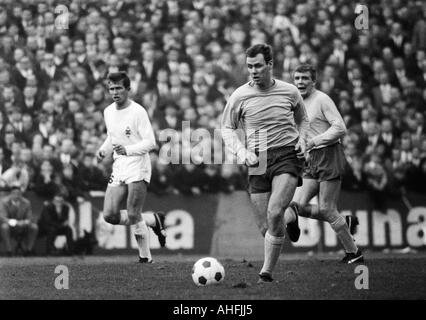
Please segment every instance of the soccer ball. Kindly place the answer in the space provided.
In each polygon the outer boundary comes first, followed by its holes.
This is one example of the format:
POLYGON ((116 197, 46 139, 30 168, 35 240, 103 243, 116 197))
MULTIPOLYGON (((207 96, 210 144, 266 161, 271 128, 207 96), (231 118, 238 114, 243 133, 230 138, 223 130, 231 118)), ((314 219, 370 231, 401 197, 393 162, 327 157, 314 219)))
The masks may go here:
POLYGON ((206 257, 202 258, 195 262, 192 269, 192 278, 195 284, 199 286, 205 286, 209 285, 218 284, 222 282, 225 276, 225 271, 223 265, 216 259, 212 257, 206 257))

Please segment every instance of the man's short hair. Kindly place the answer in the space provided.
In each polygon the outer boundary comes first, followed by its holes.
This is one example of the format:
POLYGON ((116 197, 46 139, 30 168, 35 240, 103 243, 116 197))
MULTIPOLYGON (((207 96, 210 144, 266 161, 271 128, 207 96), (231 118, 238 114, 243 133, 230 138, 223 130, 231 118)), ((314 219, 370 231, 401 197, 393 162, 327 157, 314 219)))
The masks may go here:
POLYGON ((298 72, 300 73, 304 73, 309 72, 311 76, 312 81, 316 82, 317 74, 316 68, 313 65, 309 64, 302 64, 298 66, 297 66, 293 72, 293 77, 294 75, 294 73, 298 72))
POLYGON ((272 62, 273 58, 273 51, 271 46, 266 44, 255 44, 247 49, 246 52, 246 57, 254 58, 258 54, 263 54, 266 63, 272 62))
POLYGON ((64 199, 66 198, 66 194, 64 193, 65 192, 59 189, 58 189, 56 190, 55 190, 54 194, 53 192, 52 200, 57 197, 59 197, 64 199))
POLYGON ((129 91, 130 87, 130 80, 126 72, 122 71, 118 71, 120 72, 116 72, 108 74, 107 78, 108 82, 117 83, 121 82, 121 81, 126 90, 127 88, 129 91))

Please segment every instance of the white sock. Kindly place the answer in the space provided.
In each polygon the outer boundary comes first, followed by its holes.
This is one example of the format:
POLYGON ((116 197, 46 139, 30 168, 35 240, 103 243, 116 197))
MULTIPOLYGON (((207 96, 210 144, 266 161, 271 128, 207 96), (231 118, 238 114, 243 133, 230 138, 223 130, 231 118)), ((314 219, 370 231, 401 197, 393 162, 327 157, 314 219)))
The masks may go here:
POLYGON ((152 227, 154 227, 156 224, 156 220, 154 216, 154 214, 150 213, 141 213, 141 215, 147 226, 152 227))
POLYGON ((151 260, 152 258, 150 250, 149 231, 145 221, 141 221, 135 225, 135 232, 134 230, 135 238, 136 240, 138 245, 139 255, 141 258, 148 258, 148 260, 151 260))
POLYGON ((342 216, 336 211, 336 213, 338 217, 335 221, 331 222, 330 223, 330 224, 332 228, 336 233, 336 234, 344 248, 345 251, 349 253, 356 253, 358 249, 351 234, 348 226, 346 222, 344 217, 342 216))
POLYGON ((128 214, 127 210, 123 209, 124 210, 120 210, 120 220, 119 225, 131 225, 130 222, 128 215, 128 214))
POLYGON ((284 242, 285 236, 279 237, 273 236, 267 231, 265 235, 264 242, 264 263, 260 273, 266 272, 271 274, 277 262, 281 252, 281 247, 284 242))

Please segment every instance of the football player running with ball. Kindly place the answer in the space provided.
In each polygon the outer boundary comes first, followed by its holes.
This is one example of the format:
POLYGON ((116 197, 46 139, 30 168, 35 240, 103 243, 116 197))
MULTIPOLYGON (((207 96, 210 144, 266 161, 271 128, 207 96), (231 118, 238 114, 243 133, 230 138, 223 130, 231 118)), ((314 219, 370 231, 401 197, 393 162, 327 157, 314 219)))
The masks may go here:
POLYGON ((296 212, 284 212, 293 197, 296 187, 301 183, 305 151, 305 137, 309 124, 303 100, 296 87, 292 84, 272 78, 273 54, 271 46, 266 44, 256 44, 246 50, 246 64, 252 80, 236 89, 230 97, 225 108, 222 119, 222 134, 225 144, 240 160, 248 166, 250 199, 255 208, 255 216, 257 224, 264 236, 264 263, 259 275, 259 283, 273 282, 272 274, 281 252, 285 237, 285 227, 291 241, 297 241, 300 235, 297 216, 296 212), (241 143, 238 134, 241 127, 246 138, 246 144, 241 143), (258 171, 250 170, 254 167, 259 167, 258 171))

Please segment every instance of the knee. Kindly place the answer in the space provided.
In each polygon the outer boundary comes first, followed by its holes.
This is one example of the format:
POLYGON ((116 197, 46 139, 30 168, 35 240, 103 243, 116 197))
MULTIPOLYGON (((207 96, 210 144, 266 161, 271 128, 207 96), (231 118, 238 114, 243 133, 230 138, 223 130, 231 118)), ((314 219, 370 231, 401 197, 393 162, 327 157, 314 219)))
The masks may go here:
POLYGON ((275 206, 271 206, 268 210, 268 219, 270 223, 275 224, 279 223, 281 221, 283 212, 282 207, 281 207, 277 205, 275 206))
POLYGON ((119 224, 120 220, 120 216, 115 214, 104 214, 104 220, 108 223, 115 225, 119 224))
POLYGON ((332 223, 338 219, 339 215, 336 209, 327 207, 320 207, 319 210, 319 215, 326 221, 330 223, 332 223))

